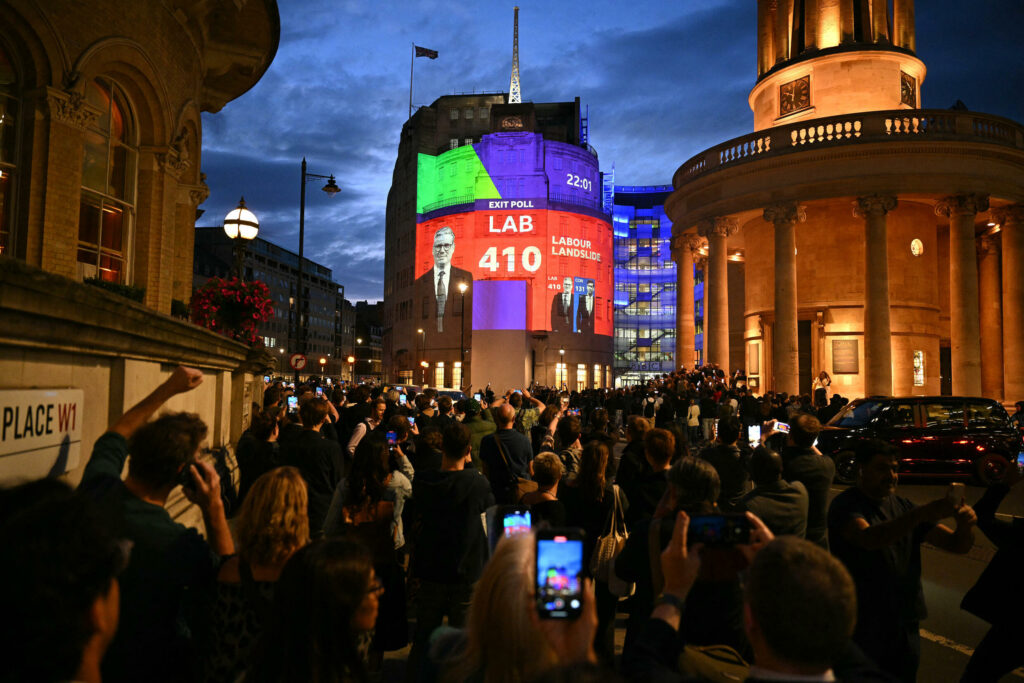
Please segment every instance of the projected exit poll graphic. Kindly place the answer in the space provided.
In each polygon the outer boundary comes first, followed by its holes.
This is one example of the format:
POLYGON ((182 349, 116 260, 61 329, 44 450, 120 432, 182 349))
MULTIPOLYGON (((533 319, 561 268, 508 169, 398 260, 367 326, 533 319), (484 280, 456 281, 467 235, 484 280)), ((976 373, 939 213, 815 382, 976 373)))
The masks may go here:
POLYGON ((436 155, 418 155, 416 256, 415 275, 423 293, 425 309, 439 311, 440 301, 447 298, 444 267, 456 278, 479 280, 517 280, 526 284, 524 320, 527 329, 580 334, 612 335, 612 232, 608 217, 600 210, 600 177, 596 158, 586 148, 548 140, 536 133, 494 133, 471 145, 467 145, 436 155))

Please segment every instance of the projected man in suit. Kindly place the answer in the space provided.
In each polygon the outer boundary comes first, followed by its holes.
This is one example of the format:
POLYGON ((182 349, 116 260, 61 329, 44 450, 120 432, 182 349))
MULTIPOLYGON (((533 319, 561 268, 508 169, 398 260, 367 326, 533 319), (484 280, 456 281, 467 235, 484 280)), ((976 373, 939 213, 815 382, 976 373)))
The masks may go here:
MULTIPOLYGON (((458 345, 462 316, 458 314, 461 309, 462 295, 459 288, 460 283, 472 285, 472 276, 470 272, 451 265, 455 249, 454 233, 450 227, 446 226, 439 229, 434 235, 432 249, 434 267, 415 281, 416 304, 421 306, 421 317, 425 334, 429 338, 444 340, 445 344, 458 345)), ((471 306, 471 286, 465 296, 467 309, 471 306)))
POLYGON ((571 332, 573 328, 573 277, 563 277, 562 290, 561 295, 557 295, 552 299, 551 314, 551 327, 552 331, 560 331, 571 332))
POLYGON ((576 317, 576 331, 585 334, 592 334, 594 330, 595 306, 595 285, 593 280, 587 280, 585 296, 581 297, 578 302, 576 317))

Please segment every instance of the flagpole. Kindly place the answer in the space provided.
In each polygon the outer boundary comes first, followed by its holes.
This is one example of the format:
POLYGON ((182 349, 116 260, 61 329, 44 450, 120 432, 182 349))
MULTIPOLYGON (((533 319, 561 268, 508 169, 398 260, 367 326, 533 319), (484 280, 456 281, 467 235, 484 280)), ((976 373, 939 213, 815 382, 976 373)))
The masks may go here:
POLYGON ((413 79, 413 68, 415 56, 415 45, 416 44, 412 43, 412 49, 410 63, 410 79, 409 102, 409 118, 411 118, 412 112, 413 79))

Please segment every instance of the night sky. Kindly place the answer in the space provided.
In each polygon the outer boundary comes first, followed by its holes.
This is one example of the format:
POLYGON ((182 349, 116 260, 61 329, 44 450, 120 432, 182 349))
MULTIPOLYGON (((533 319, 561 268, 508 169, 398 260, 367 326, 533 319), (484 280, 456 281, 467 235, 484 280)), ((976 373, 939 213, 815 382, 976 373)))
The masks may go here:
MULTIPOLYGON (((379 300, 383 293, 385 208, 401 128, 408 115, 410 43, 440 51, 439 59, 417 58, 413 106, 427 105, 443 94, 508 90, 511 61, 513 5, 486 0, 459 3, 436 0, 279 0, 282 27, 279 50, 267 73, 253 89, 215 114, 204 114, 202 167, 211 191, 198 226, 218 225, 242 194, 261 222, 260 236, 297 252, 301 157, 307 157, 310 173, 334 174, 343 192, 332 198, 319 191, 324 181, 308 183, 306 208, 306 255, 332 268, 350 300, 379 300)), ((714 144, 753 131, 747 96, 756 76, 756 0, 666 0, 662 2, 609 0, 520 1, 520 66, 523 101, 570 101, 577 95, 590 112, 590 141, 599 153, 602 171, 615 166, 616 185, 670 184, 673 172, 688 158, 714 144)), ((924 0, 916 3, 917 53, 929 69, 921 90, 923 108, 948 108, 959 98, 971 109, 1024 121, 1024 49, 1018 32, 1024 23, 1024 1, 1014 0, 924 0)))

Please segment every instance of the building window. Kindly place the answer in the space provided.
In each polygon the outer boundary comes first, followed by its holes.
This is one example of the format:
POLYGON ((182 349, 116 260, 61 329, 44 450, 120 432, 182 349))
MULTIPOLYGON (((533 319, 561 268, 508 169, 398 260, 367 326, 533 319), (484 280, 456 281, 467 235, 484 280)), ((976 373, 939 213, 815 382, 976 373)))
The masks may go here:
POLYGON ((577 384, 577 390, 583 390, 587 388, 587 382, 588 376, 586 364, 577 364, 576 382, 577 384))
POLYGON ((566 363, 560 362, 556 364, 556 375, 555 382, 557 388, 562 388, 566 382, 566 376, 567 372, 566 363))
POLYGON ((455 362, 453 368, 452 382, 452 386, 459 389, 462 385, 462 362, 455 362))
POLYGON ((102 112, 86 132, 83 157, 77 258, 79 277, 99 277, 107 281, 123 283, 127 281, 128 254, 134 211, 134 200, 137 166, 137 152, 134 126, 128 101, 122 89, 114 82, 101 78, 86 85, 86 100, 102 112))
POLYGON ((472 145, 473 143, 473 138, 465 138, 464 141, 464 145, 472 145))
MULTIPOLYGON (((449 142, 450 148, 451 149, 455 149, 459 147, 459 142, 458 138, 451 138, 449 142)), ((454 172, 452 172, 452 175, 454 175, 454 172)), ((457 110, 456 113, 457 115, 457 110)))
POLYGON ((441 387, 445 386, 444 379, 444 362, 437 362, 435 366, 435 380, 434 382, 435 386, 441 387))
POLYGON ((593 388, 600 388, 601 384, 602 368, 600 364, 593 364, 593 388))
POLYGON ((477 111, 477 119, 484 119, 488 118, 489 112, 488 108, 484 107, 480 107, 477 111))
POLYGON ((13 67, 5 51, 0 46, 0 256, 8 253, 11 247, 11 226, 13 222, 13 214, 12 199, 14 195, 14 179, 16 171, 15 161, 17 132, 16 125, 18 114, 17 84, 13 67))
POLYGON ((459 111, 457 108, 453 108, 449 110, 450 120, 457 120, 459 117, 459 111))
POLYGON ((474 115, 474 110, 472 107, 464 108, 463 118, 469 120, 473 119, 474 115))

